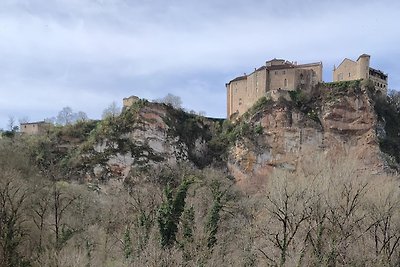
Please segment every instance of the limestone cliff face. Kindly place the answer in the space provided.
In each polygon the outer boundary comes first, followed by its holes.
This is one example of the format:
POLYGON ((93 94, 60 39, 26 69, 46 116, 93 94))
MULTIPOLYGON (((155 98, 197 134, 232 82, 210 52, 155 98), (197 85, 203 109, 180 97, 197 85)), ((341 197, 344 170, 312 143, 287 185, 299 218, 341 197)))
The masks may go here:
POLYGON ((359 88, 348 88, 344 90, 340 90, 333 88, 319 88, 317 92, 301 103, 295 103, 288 101, 280 101, 270 103, 248 118, 244 123, 249 123, 253 128, 260 124, 263 130, 261 135, 240 138, 230 150, 228 164, 230 170, 239 183, 258 183, 267 177, 275 167, 290 170, 296 169, 302 158, 307 156, 311 153, 321 152, 333 159, 351 155, 372 170, 377 171, 382 170, 382 164, 376 131, 378 124, 373 102, 366 90, 359 88))
POLYGON ((133 171, 142 170, 150 171, 155 168, 167 165, 172 166, 182 162, 190 162, 196 165, 202 165, 207 151, 206 141, 210 138, 207 122, 200 117, 188 114, 181 110, 176 110, 167 105, 146 102, 140 103, 126 110, 118 118, 103 120, 94 135, 96 139, 83 154, 83 162, 87 163, 85 167, 87 179, 105 179, 114 178, 123 179, 129 176, 133 171))
POLYGON ((386 134, 374 111, 374 102, 369 91, 357 84, 338 87, 325 85, 309 90, 292 92, 291 98, 285 97, 277 98, 277 101, 268 100, 243 116, 233 125, 192 115, 165 105, 146 102, 139 102, 116 118, 102 121, 86 143, 81 146, 86 148, 81 153, 80 166, 81 174, 90 179, 128 178, 135 174, 137 170, 152 171, 157 168, 177 165, 180 161, 202 168, 216 162, 214 166, 225 167, 225 162, 229 171, 238 183, 256 188, 258 183, 264 183, 274 169, 296 170, 310 154, 320 154, 332 160, 348 157, 373 172, 382 172, 385 166, 379 146, 378 135, 386 134))

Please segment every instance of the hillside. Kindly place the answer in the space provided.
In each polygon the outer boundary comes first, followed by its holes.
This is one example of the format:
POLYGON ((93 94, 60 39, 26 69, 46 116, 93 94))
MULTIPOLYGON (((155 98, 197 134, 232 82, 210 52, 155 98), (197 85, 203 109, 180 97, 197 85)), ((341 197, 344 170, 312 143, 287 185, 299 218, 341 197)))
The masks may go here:
POLYGON ((4 137, 0 142, 0 266, 349 266, 398 266, 400 262, 400 191, 398 178, 400 117, 397 98, 391 96, 387 99, 373 91, 371 85, 355 82, 322 84, 308 90, 283 93, 274 100, 262 98, 237 121, 215 120, 174 109, 170 106, 141 100, 117 116, 100 121, 85 121, 62 127, 51 127, 46 135, 4 137))
POLYGON ((390 167, 395 169, 400 158, 395 149, 389 152, 387 128, 393 137, 396 112, 387 110, 390 106, 383 97, 379 97, 359 81, 338 83, 321 84, 316 88, 284 94, 275 101, 262 98, 240 119, 232 122, 211 119, 174 109, 170 106, 141 100, 117 117, 110 117, 102 121, 90 121, 51 129, 48 135, 34 138, 29 144, 39 167, 45 168, 51 163, 57 164, 68 178, 73 180, 103 182, 114 178, 123 180, 154 168, 170 167, 185 163, 201 169, 207 166, 217 166, 223 169, 227 167, 236 180, 255 182, 267 176, 276 168, 295 170, 303 157, 311 152, 322 152, 333 160, 352 154, 364 166, 374 173, 382 173, 390 167))

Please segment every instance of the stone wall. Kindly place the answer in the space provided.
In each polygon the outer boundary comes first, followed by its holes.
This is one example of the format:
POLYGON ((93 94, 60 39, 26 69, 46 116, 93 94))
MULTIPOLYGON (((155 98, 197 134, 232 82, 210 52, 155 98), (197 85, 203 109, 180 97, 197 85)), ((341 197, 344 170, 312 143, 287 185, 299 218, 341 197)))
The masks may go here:
POLYGON ((46 133, 50 124, 47 123, 43 121, 39 122, 27 123, 21 123, 20 125, 20 129, 21 133, 32 135, 42 134, 46 133))
POLYGON ((309 88, 322 81, 322 62, 300 65, 299 65, 283 60, 274 59, 265 63, 266 65, 255 70, 251 74, 238 77, 226 84, 227 94, 227 117, 231 118, 232 115, 239 116, 246 112, 259 98, 267 95, 267 92, 280 89, 285 90, 295 90, 299 88, 309 88))
POLYGON ((376 90, 386 94, 388 86, 388 82, 387 75, 382 72, 383 71, 376 70, 370 67, 370 55, 363 54, 355 61, 346 58, 342 62, 338 67, 334 69, 333 74, 333 82, 346 81, 356 80, 363 79, 371 79, 374 85, 376 90))
POLYGON ((132 105, 140 100, 140 98, 136 96, 131 96, 127 98, 123 98, 123 107, 124 109, 129 107, 132 106, 132 105))

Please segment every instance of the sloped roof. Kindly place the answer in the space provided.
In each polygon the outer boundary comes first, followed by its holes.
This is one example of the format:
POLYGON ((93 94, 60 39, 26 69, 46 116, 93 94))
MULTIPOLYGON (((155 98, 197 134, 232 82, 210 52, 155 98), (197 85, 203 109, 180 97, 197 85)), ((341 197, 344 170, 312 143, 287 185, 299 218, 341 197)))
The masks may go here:
POLYGON ((243 75, 243 76, 236 77, 236 78, 232 80, 227 84, 231 84, 229 83, 237 81, 247 79, 247 75, 243 75))
POLYGON ((348 58, 344 58, 342 61, 337 67, 338 69, 346 60, 351 62, 355 64, 356 64, 356 62, 348 58))

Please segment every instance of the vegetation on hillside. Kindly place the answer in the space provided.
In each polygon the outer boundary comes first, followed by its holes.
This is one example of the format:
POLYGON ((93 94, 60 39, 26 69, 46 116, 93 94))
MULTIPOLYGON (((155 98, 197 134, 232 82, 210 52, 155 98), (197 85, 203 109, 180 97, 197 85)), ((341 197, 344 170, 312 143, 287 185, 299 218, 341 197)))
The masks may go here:
MULTIPOLYGON (((291 93, 292 103, 282 99, 276 103, 262 97, 239 121, 212 120, 175 109, 171 106, 140 101, 118 115, 107 116, 101 121, 82 121, 75 124, 50 128, 46 136, 20 136, 16 134, 0 139, 0 266, 59 266, 291 266, 400 266, 400 193, 399 180, 395 177, 371 174, 354 159, 356 155, 346 155, 342 160, 312 151, 299 160, 295 171, 275 171, 254 194, 248 195, 239 188, 226 171, 225 164, 230 146, 243 139, 256 139, 265 130, 254 121, 274 105, 283 105, 302 111, 312 119, 312 109, 318 119, 317 103, 323 100, 333 101, 342 94, 358 93, 360 84, 355 82, 353 87, 342 88, 342 84, 321 86, 322 96, 312 92, 307 96, 297 90, 291 93), (144 170, 136 167, 124 180, 111 179, 106 181, 86 183, 82 179, 86 170, 106 161, 110 154, 129 152, 152 157, 149 147, 145 145, 140 146, 128 137, 129 133, 143 126, 144 121, 139 112, 149 105, 165 111, 167 115, 163 119, 168 128, 167 136, 179 139, 189 150, 189 160, 172 165, 153 166, 144 170), (194 153, 197 140, 205 140, 208 149, 205 158, 194 153)), ((381 149, 399 163, 400 98, 398 93, 392 91, 387 99, 380 97, 375 98, 375 108, 384 131, 379 136, 381 149)))
POLYGON ((237 266, 398 266, 400 262, 400 189, 397 181, 390 177, 371 176, 367 173, 361 173, 356 162, 348 160, 351 156, 335 162, 315 153, 302 161, 295 172, 275 172, 258 194, 245 195, 219 170, 207 168, 201 170, 185 165, 172 169, 156 170, 144 180, 119 186, 103 185, 97 191, 89 184, 68 183, 58 180, 62 175, 58 169, 50 168, 46 174, 35 169, 30 157, 18 141, 0 140, 0 266, 237 266))
POLYGON ((387 97, 375 97, 375 105, 374 105, 376 113, 377 113, 379 122, 383 125, 381 132, 378 132, 379 141, 379 145, 382 152, 386 153, 389 157, 387 159, 389 166, 398 170, 400 162, 400 119, 400 93, 397 91, 390 91, 387 97))

